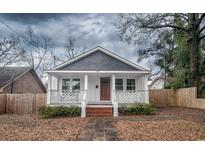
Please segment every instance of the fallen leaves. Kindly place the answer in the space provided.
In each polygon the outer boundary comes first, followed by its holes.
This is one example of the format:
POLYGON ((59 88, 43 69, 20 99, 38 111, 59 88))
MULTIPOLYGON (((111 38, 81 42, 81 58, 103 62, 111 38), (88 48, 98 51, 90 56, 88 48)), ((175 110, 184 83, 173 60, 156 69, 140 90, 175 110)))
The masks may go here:
POLYGON ((119 138, 122 140, 138 140, 142 141, 147 140, 154 140, 159 141, 157 140, 166 141, 174 141, 178 140, 182 141, 187 140, 205 140, 205 125, 204 121, 205 115, 205 111, 203 110, 194 109, 180 108, 160 108, 162 109, 158 110, 157 115, 151 116, 128 116, 119 118, 115 123, 115 126, 118 131, 119 138))
POLYGON ((83 129, 85 125, 86 121, 87 120, 79 117, 73 118, 66 118, 44 119, 40 119, 37 117, 31 116, 5 115, 1 115, 0 118, 0 140, 27 140, 31 141, 36 140, 76 140, 78 136, 83 129))

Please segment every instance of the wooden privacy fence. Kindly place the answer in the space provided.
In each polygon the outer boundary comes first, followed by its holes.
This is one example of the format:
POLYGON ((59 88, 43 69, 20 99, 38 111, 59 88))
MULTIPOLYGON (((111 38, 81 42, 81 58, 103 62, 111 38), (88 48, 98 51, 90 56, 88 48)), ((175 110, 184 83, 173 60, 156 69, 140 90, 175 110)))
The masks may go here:
POLYGON ((197 89, 194 87, 190 88, 184 88, 175 90, 171 89, 159 89, 149 90, 149 101, 154 105, 157 107, 163 107, 174 106, 185 107, 194 108, 205 109, 205 99, 197 98, 197 89))
POLYGON ((46 105, 46 94, 0 94, 0 114, 6 114, 4 113, 13 114, 36 114, 39 107, 42 106, 46 105))

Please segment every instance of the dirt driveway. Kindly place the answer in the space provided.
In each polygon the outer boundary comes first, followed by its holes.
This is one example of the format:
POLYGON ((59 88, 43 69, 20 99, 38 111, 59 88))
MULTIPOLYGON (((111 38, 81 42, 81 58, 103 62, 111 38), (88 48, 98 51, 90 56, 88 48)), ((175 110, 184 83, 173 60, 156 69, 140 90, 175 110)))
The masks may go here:
POLYGON ((148 116, 121 116, 117 118, 79 118, 81 117, 73 118, 65 118, 45 119, 41 119, 34 116, 5 115, 0 115, 0 140, 78 140, 81 138, 80 140, 121 140, 205 140, 205 110, 192 109, 182 108, 162 108, 158 109, 156 115, 148 116))

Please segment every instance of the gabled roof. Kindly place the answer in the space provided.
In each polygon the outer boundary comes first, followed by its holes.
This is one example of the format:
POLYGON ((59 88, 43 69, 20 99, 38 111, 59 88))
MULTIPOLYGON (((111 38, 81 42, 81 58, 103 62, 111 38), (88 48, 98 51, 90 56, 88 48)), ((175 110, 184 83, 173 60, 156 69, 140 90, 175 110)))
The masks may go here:
POLYGON ((17 78, 23 74, 24 74, 32 69, 31 67, 3 67, 5 68, 0 68, 0 88, 4 87, 6 85, 12 81, 13 81, 17 78))
MULTIPOLYGON (((164 77, 158 76, 160 77, 156 77, 150 84, 149 87, 153 86, 157 81, 162 80, 164 82, 165 81, 164 77)), ((174 81, 176 79, 173 77, 166 77, 166 83, 170 83, 174 81)))
POLYGON ((152 87, 157 81, 162 80, 164 81, 164 78, 162 77, 157 77, 150 83, 149 87, 152 87))
POLYGON ((41 81, 40 79, 34 70, 30 67, 5 67, 1 68, 0 66, 0 89, 4 89, 2 88, 6 87, 19 78, 28 72, 31 71, 31 72, 34 76, 37 81, 45 92, 46 92, 46 89, 44 85, 41 81))
POLYGON ((105 70, 112 71, 110 70, 117 71, 141 71, 149 71, 144 68, 122 57, 108 50, 101 47, 96 47, 80 55, 73 59, 61 64, 51 70, 75 70, 105 70))

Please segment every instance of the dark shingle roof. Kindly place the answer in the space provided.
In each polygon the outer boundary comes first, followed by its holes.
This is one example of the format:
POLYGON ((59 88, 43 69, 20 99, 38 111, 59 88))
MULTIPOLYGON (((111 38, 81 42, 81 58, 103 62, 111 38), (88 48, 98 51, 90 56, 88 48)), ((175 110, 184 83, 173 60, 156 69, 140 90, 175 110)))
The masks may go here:
POLYGON ((4 86, 17 78, 24 73, 32 69, 31 67, 3 67, 5 68, 0 68, 0 88, 4 87, 4 86))
POLYGON ((65 66, 56 70, 98 70, 114 70, 116 71, 121 70, 119 71, 128 70, 140 70, 138 69, 137 69, 114 58, 102 52, 99 51, 101 50, 96 50, 96 52, 94 52, 91 54, 87 56, 82 58, 79 60, 65 66))

